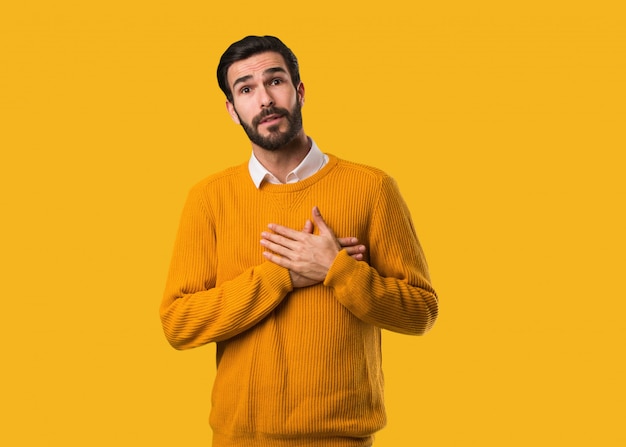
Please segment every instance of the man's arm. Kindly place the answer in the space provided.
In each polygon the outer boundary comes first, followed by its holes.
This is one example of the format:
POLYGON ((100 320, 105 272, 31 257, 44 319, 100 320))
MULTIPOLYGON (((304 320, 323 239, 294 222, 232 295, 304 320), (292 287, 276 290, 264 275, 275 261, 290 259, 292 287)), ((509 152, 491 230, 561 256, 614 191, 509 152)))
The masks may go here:
POLYGON ((395 181, 386 175, 381 181, 379 197, 372 216, 369 234, 369 265, 362 262, 357 262, 341 253, 337 257, 325 280, 325 285, 333 288, 337 299, 356 316, 365 321, 383 328, 404 334, 422 335, 432 328, 438 316, 438 299, 435 291, 431 284, 427 263, 413 224, 409 210, 399 191, 395 181))
MULTIPOLYGON (((252 327, 268 315, 294 287, 292 283, 297 281, 286 270, 268 262, 249 268, 236 277, 216 287, 217 265, 217 242, 215 238, 214 219, 200 192, 196 189, 191 191, 183 211, 173 254, 165 292, 160 309, 162 324, 168 341, 177 349, 186 349, 230 338, 252 327)), ((336 241, 355 259, 362 259, 365 248, 354 238, 342 238, 336 241)), ((306 221, 303 232, 313 232, 312 222, 306 221)))
POLYGON ((436 321, 438 310, 438 300, 430 281, 426 261, 412 224, 409 211, 392 179, 386 176, 382 181, 379 199, 373 214, 369 240, 370 263, 359 262, 336 246, 333 232, 326 224, 316 207, 313 212, 313 219, 320 229, 319 236, 298 234, 287 228, 277 225, 269 226, 274 233, 264 233, 262 244, 274 253, 264 254, 268 260, 308 278, 312 281, 323 281, 325 285, 334 289, 336 299, 362 320, 377 326, 397 332, 418 335, 427 332, 436 321))
POLYGON ((292 289, 289 273, 268 262, 247 269, 236 277, 216 287, 217 269, 217 243, 214 224, 215 220, 200 189, 195 187, 190 193, 182 213, 163 298, 160 309, 161 320, 166 337, 172 346, 178 349, 187 349, 230 338, 253 326, 271 312, 292 289))

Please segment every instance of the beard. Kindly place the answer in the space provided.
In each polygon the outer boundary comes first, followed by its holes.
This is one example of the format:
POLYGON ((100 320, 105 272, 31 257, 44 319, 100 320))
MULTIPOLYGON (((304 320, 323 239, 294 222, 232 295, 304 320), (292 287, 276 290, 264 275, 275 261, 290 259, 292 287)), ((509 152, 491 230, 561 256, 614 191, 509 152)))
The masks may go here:
POLYGON ((270 107, 263 110, 260 114, 253 118, 252 123, 249 124, 240 119, 240 123, 251 142, 264 149, 270 151, 276 151, 290 143, 302 129, 302 118, 301 105, 298 101, 294 106, 291 111, 278 107, 270 107), (268 127, 269 135, 265 136, 261 135, 257 130, 260 122, 266 117, 273 114, 277 114, 282 116, 287 120, 288 128, 283 132, 281 132, 278 125, 268 127))

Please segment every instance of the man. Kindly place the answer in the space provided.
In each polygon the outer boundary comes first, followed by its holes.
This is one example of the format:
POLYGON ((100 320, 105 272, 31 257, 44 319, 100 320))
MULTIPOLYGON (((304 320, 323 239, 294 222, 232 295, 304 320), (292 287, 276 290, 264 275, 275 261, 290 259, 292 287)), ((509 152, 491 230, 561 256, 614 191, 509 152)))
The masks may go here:
POLYGON ((277 38, 249 36, 231 45, 221 58, 217 71, 219 85, 227 97, 226 107, 234 122, 243 127, 253 145, 250 161, 206 178, 191 190, 183 212, 161 309, 162 326, 170 343, 179 350, 217 342, 217 373, 213 389, 211 420, 215 447, 270 446, 371 447, 374 433, 385 425, 381 363, 381 328, 403 333, 421 335, 429 330, 437 317, 438 301, 429 279, 427 266, 407 208, 393 180, 379 170, 325 155, 303 131, 301 109, 306 95, 294 54, 277 38))

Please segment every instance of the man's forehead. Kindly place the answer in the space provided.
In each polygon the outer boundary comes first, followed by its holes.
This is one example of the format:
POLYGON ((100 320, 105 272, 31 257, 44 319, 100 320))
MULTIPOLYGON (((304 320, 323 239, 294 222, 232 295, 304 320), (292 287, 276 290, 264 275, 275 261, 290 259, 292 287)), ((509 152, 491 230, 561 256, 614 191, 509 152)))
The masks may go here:
POLYGON ((263 53, 260 53, 233 63, 229 68, 227 74, 228 81, 231 86, 239 78, 251 76, 262 75, 268 71, 277 71, 273 69, 279 68, 283 69, 288 75, 289 71, 283 58, 279 53, 273 52, 267 52, 263 53))

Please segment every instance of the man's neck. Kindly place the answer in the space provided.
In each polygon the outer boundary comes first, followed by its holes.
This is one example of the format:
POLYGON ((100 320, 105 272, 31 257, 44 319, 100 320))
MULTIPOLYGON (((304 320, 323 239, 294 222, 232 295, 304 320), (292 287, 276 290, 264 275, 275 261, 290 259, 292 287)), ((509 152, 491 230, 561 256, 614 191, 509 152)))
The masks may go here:
POLYGON ((311 147, 311 142, 302 129, 301 132, 287 145, 276 150, 270 151, 253 144, 253 152, 258 161, 280 181, 284 183, 288 174, 294 170, 299 165, 309 152, 311 147))

